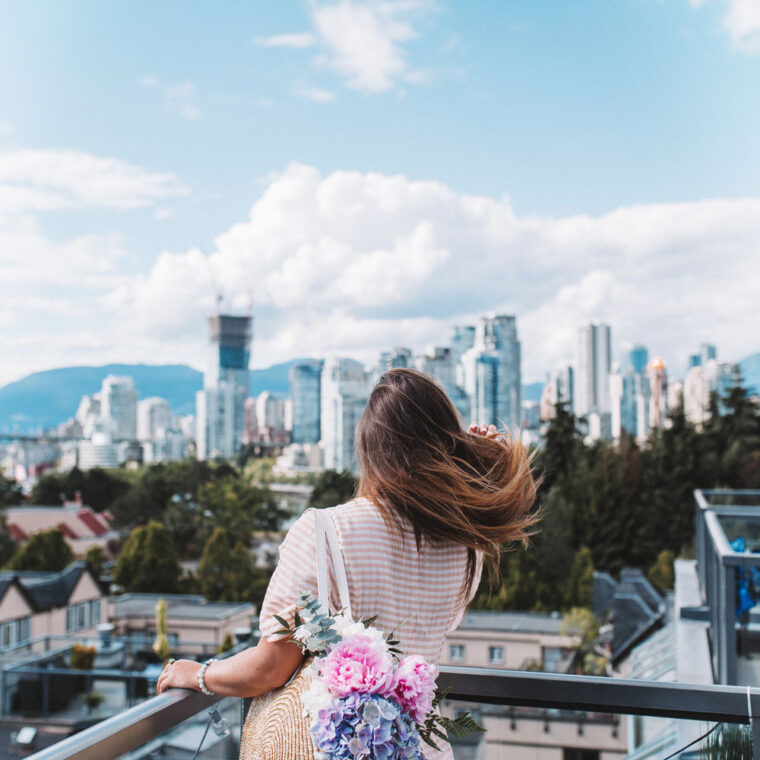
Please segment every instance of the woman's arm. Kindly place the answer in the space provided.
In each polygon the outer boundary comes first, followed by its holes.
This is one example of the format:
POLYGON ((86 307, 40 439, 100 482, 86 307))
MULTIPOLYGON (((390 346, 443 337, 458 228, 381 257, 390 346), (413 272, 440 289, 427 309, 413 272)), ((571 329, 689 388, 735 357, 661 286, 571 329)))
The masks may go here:
MULTIPOLYGON (((221 696, 244 697, 258 696, 283 685, 298 667, 303 659, 302 651, 288 638, 274 642, 262 637, 257 646, 211 664, 205 671, 204 682, 208 689, 221 696)), ((198 676, 201 664, 190 660, 177 660, 165 668, 158 680, 157 690, 159 694, 170 688, 185 688, 199 691, 198 676)))

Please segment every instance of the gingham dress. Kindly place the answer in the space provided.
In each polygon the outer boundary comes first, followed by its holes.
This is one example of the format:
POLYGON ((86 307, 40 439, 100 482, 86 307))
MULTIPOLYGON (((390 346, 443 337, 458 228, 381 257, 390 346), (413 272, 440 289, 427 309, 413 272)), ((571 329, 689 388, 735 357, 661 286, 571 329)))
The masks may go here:
MULTIPOLYGON (((335 524, 345 564, 353 616, 357 619, 378 615, 375 625, 386 632, 394 631, 404 654, 422 656, 435 665, 439 662, 447 634, 459 626, 465 609, 461 602, 461 589, 466 576, 467 548, 455 543, 433 543, 422 538, 421 551, 417 552, 411 527, 407 524, 402 535, 388 528, 377 507, 367 499, 359 498, 328 510, 335 524)), ((290 529, 281 546, 278 565, 270 581, 260 614, 261 634, 270 638, 281 626, 272 616, 277 615, 291 621, 295 601, 302 590, 317 594, 314 525, 313 514, 308 509, 290 529)), ((451 747, 445 746, 442 752, 425 752, 426 756, 440 760, 451 760, 451 747)), ((334 580, 331 575, 331 607, 336 610, 340 606, 334 580)), ((480 570, 478 565, 475 581, 467 597, 471 598, 479 580, 480 570)))

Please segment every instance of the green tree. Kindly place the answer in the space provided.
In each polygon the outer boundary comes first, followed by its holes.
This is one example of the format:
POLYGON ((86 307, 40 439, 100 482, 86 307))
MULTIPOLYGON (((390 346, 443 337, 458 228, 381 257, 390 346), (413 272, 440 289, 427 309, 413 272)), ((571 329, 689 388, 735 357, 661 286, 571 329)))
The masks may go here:
POLYGON ((137 527, 129 536, 118 559, 114 575, 114 581, 127 592, 177 593, 179 586, 180 567, 176 551, 169 533, 161 523, 151 520, 146 525, 137 527))
POLYGON ((222 526, 215 528, 205 547, 198 568, 198 575, 204 596, 210 601, 241 601, 247 598, 252 578, 253 563, 249 554, 242 542, 234 540, 233 535, 222 526))
POLYGON ((308 506, 319 508, 336 506, 352 499, 356 493, 357 481, 353 474, 349 471, 337 472, 333 470, 325 470, 318 477, 311 494, 308 506))
POLYGON ((581 428, 581 420, 569 410, 569 402, 560 401, 555 405, 554 416, 549 422, 544 437, 544 444, 539 453, 537 463, 539 471, 542 475, 542 492, 547 493, 555 483, 566 484, 583 454, 583 434, 581 428))
POLYGON ((60 529, 53 528, 48 530, 33 533, 27 542, 17 550, 8 564, 8 568, 13 570, 48 571, 61 571, 73 561, 74 556, 60 529))
POLYGON ((24 503, 24 498, 23 493, 20 485, 15 480, 6 478, 0 473, 0 507, 14 506, 24 503))
POLYGON ((89 566, 93 574, 96 578, 100 579, 104 573, 105 564, 108 560, 107 556, 103 549, 98 545, 91 545, 88 549, 85 555, 85 559, 89 566))
POLYGON ((7 519, 4 509, 0 513, 0 567, 5 566, 18 549, 18 545, 11 535, 10 531, 7 524, 7 519))
POLYGON ((222 527, 229 533, 234 543, 240 542, 248 546, 254 531, 278 531, 286 518, 290 516, 290 512, 280 506, 277 500, 269 490, 250 485, 239 478, 232 476, 210 481, 199 488, 198 499, 201 514, 205 519, 210 533, 212 526, 222 527))
POLYGON ((591 551, 585 546, 580 548, 574 557, 568 580, 565 604, 569 607, 591 607, 592 602, 594 570, 591 551))

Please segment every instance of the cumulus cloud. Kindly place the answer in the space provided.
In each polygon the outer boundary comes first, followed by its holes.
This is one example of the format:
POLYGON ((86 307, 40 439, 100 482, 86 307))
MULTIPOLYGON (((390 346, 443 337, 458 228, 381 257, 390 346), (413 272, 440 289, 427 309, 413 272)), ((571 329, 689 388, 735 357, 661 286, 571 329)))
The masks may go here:
POLYGON ((161 199, 189 194, 187 188, 174 174, 153 172, 114 158, 96 156, 78 151, 26 150, 0 152, 0 214, 84 207, 105 207, 125 209, 149 206, 161 199))
POLYGON ((307 99, 320 104, 325 104, 333 101, 336 97, 335 93, 318 87, 300 86, 295 88, 296 94, 307 99))
MULTIPOLYGON (((189 189, 173 174, 155 172, 112 158, 71 151, 20 150, 0 153, 0 281, 5 286, 0 304, 0 325, 5 352, 0 374, 1 383, 30 371, 73 362, 106 361, 132 349, 128 340, 120 344, 118 337, 124 315, 108 309, 103 297, 135 278, 123 274, 130 256, 120 235, 115 232, 81 234, 53 239, 41 224, 46 211, 115 209, 126 210, 153 206, 166 199, 187 194, 189 189)), ((134 349, 141 353, 145 347, 138 342, 134 349)))
POLYGON ((243 311, 252 297, 256 319, 254 361, 259 366, 300 355, 348 354, 369 362, 390 345, 408 345, 418 351, 431 343, 446 344, 450 327, 491 311, 516 313, 523 346, 525 378, 540 378, 556 361, 573 358, 578 325, 594 319, 611 322, 616 346, 625 341, 643 342, 678 366, 702 339, 716 342, 723 356, 739 358, 758 349, 755 295, 760 287, 760 272, 754 263, 760 243, 760 199, 753 198, 623 207, 601 216, 536 217, 516 215, 508 199, 461 195, 442 183, 410 180, 406 176, 340 171, 323 176, 315 168, 294 163, 272 178, 246 219, 216 237, 214 252, 163 253, 150 271, 113 289, 109 296, 109 309, 129 315, 134 335, 166 340, 170 345, 202 346, 205 316, 213 309, 215 292, 221 288, 232 307, 243 311))
POLYGON ((319 68, 331 69, 342 77, 347 87, 364 92, 375 93, 388 91, 403 83, 420 84, 430 81, 430 73, 411 67, 405 45, 419 36, 415 22, 432 8, 431 0, 341 0, 333 3, 313 3, 310 10, 314 32, 290 33, 255 39, 258 44, 268 47, 315 48, 321 52, 315 62, 319 68))
MULTIPOLYGON (((722 0, 728 6, 724 19, 724 25, 730 35, 732 42, 737 49, 749 54, 760 54, 760 3, 756 0, 722 0)), ((689 0, 692 6, 702 6, 709 0, 689 0)))

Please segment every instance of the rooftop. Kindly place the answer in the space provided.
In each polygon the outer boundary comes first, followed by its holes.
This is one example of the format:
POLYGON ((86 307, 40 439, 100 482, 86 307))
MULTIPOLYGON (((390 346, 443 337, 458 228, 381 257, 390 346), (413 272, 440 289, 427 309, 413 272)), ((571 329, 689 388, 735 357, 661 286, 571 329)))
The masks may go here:
POLYGON ((254 610, 254 606, 248 602, 207 602, 203 596, 148 594, 129 593, 110 598, 113 608, 112 616, 116 619, 141 617, 154 619, 156 606, 159 600, 165 600, 167 605, 167 613, 170 618, 179 618, 223 620, 236 614, 254 610))

